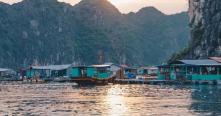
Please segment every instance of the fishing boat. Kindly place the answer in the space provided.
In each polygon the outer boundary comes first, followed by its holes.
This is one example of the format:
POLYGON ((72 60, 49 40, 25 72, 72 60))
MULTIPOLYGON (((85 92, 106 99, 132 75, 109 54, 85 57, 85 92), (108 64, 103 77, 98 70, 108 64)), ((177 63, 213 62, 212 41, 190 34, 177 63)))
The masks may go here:
POLYGON ((93 84, 98 85, 105 85, 107 84, 115 78, 116 78, 116 73, 120 68, 113 64, 104 64, 102 65, 83 66, 76 66, 72 67, 71 73, 71 77, 72 81, 73 81, 81 85, 89 85, 93 84))

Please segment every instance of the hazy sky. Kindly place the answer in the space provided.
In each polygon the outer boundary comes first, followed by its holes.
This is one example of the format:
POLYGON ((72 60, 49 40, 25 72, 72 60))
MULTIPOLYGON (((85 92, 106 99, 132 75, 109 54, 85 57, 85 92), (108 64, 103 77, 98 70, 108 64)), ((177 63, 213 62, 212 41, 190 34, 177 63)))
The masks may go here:
MULTIPOLYGON (((168 14, 172 14, 184 11, 187 11, 188 7, 188 0, 108 0, 117 7, 121 12, 126 13, 131 12, 131 11, 135 12, 142 8, 143 7, 149 6, 153 6, 165 13, 168 14)), ((72 4, 73 5, 79 2, 81 0, 57 0, 60 1, 67 2, 72 4)), ((12 4, 13 3, 20 1, 22 0, 0 0, 0 1, 12 4)))

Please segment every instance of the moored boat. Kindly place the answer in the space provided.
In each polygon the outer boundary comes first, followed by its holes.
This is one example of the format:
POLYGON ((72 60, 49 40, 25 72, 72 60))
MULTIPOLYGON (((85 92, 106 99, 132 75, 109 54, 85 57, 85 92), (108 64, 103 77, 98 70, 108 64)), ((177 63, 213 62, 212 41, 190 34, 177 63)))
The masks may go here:
POLYGON ((104 85, 108 84, 108 82, 109 82, 115 78, 116 74, 115 69, 113 71, 113 65, 107 64, 102 64, 104 65, 100 65, 84 66, 78 66, 72 67, 71 73, 71 77, 72 81, 73 81, 80 84, 87 84, 104 85))

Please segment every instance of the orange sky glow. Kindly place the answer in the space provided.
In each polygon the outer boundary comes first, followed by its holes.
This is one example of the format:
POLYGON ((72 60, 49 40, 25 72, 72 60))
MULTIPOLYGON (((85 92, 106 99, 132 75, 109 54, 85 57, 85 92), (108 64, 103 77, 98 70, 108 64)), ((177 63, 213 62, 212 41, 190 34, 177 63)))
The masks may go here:
MULTIPOLYGON (((161 11, 166 14, 173 14, 185 11, 187 11, 188 7, 188 0, 107 0, 109 1, 113 4, 123 13, 136 12, 140 9, 144 7, 150 6, 154 6, 155 7, 161 11)), ((57 0, 61 2, 66 2, 71 4, 73 5, 79 2, 81 0, 57 0)), ((23 0, 0 0, 0 1, 5 2, 11 4, 22 1, 23 0)))

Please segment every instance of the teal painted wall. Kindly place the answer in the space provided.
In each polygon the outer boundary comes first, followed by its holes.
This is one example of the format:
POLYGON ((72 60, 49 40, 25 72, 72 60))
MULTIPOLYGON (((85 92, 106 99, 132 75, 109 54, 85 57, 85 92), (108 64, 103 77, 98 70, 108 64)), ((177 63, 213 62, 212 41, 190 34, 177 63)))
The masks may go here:
POLYGON ((161 75, 158 75, 157 81, 158 80, 165 80, 165 76, 161 75))
POLYGON ((221 80, 221 75, 192 75, 191 78, 192 76, 192 80, 203 80, 208 81, 217 80, 221 80))
MULTIPOLYGON (((194 74, 187 74, 186 76, 185 70, 184 72, 184 68, 182 74, 182 75, 186 77, 188 81, 189 80, 203 80, 208 81, 217 80, 221 80, 221 75, 218 75, 214 74, 216 75, 212 74, 214 75, 210 74, 206 75, 194 74)), ((170 70, 169 73, 170 74, 169 77, 171 80, 175 80, 176 78, 176 74, 175 76, 174 70, 170 70)), ((166 75, 160 74, 160 71, 158 71, 158 80, 165 80, 166 77, 164 76, 166 75)))
POLYGON ((110 73, 108 72, 104 73, 100 73, 98 74, 98 78, 108 78, 110 75, 110 73))
POLYGON ((96 73, 94 68, 87 68, 87 77, 95 77, 95 73, 96 73))
POLYGON ((169 79, 170 81, 171 77, 171 70, 167 69, 163 69, 162 74, 161 73, 160 69, 158 69, 157 74, 158 77, 157 80, 164 80, 169 79), (166 76, 166 74, 167 74, 167 75, 166 76))
POLYGON ((29 79, 30 78, 34 77, 34 71, 32 70, 28 70, 26 71, 26 75, 29 79))
POLYGON ((79 68, 72 68, 71 73, 71 77, 80 77, 80 72, 79 68))

